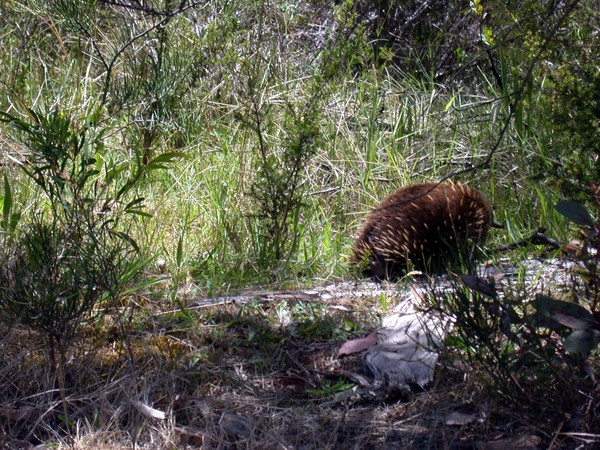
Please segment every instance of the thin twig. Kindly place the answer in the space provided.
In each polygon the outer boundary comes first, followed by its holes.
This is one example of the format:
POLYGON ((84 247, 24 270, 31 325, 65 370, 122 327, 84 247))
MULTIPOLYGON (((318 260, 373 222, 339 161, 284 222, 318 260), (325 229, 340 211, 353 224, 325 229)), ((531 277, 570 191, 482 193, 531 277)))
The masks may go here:
POLYGON ((493 253, 501 253, 509 251, 517 248, 522 247, 533 245, 545 245, 555 249, 559 249, 563 246, 561 243, 543 234, 545 230, 544 228, 540 228, 540 229, 531 234, 530 236, 519 241, 506 245, 500 247, 494 250, 493 249, 493 253))
POLYGON ((106 70, 106 74, 102 97, 101 98, 101 104, 105 104, 108 94, 111 79, 112 71, 117 60, 122 53, 136 41, 158 28, 175 16, 199 5, 204 2, 198 1, 185 6, 180 5, 180 7, 174 10, 150 27, 144 31, 134 36, 119 48, 111 60, 106 70))

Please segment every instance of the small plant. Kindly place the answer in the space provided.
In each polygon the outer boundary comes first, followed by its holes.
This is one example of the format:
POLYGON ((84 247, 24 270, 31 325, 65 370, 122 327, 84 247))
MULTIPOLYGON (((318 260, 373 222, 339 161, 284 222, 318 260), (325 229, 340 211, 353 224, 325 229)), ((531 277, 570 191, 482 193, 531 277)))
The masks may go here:
MULTIPOLYGON (((566 351, 586 355, 597 348, 600 341, 600 222, 595 221, 587 209, 580 203, 572 201, 561 201, 556 206, 557 211, 574 223, 582 227, 583 240, 578 251, 578 257, 584 265, 581 275, 585 282, 585 292, 581 299, 582 304, 557 300, 545 295, 538 295, 534 303, 539 315, 545 319, 544 325, 563 334, 568 333, 563 342, 566 351), (570 334, 567 330, 573 330, 570 334)), ((596 204, 600 207, 600 187, 593 186, 596 204)))
POLYGON ((64 422, 68 426, 63 369, 67 352, 85 324, 94 321, 113 305, 125 287, 144 265, 137 244, 127 231, 125 216, 144 215, 142 198, 127 199, 132 189, 148 170, 161 168, 177 155, 164 154, 142 166, 135 167, 130 177, 111 160, 105 157, 104 144, 105 128, 99 127, 100 111, 77 120, 60 111, 41 113, 29 109, 25 119, 1 112, 0 120, 16 129, 28 150, 25 159, 19 163, 21 169, 39 188, 46 198, 34 206, 28 223, 22 223, 21 229, 13 225, 15 217, 11 210, 10 192, 6 180, 2 223, 4 234, 2 256, 0 294, 0 308, 2 319, 11 323, 19 323, 46 336, 51 364, 63 398, 64 422))
POLYGON ((254 204, 254 209, 249 215, 252 220, 252 238, 258 264, 261 269, 273 269, 280 270, 297 251, 301 240, 299 224, 305 204, 304 199, 306 170, 311 159, 318 149, 319 127, 318 121, 322 98, 320 94, 321 86, 315 82, 307 96, 298 100, 286 99, 283 110, 267 98, 274 77, 273 68, 254 63, 246 65, 244 72, 245 89, 242 94, 246 105, 242 111, 235 115, 244 127, 252 132, 255 138, 255 177, 249 184, 249 194, 254 204), (281 119, 281 125, 276 124, 281 119))
MULTIPOLYGON (((551 295, 539 294, 531 301, 529 296, 514 289, 499 291, 493 278, 486 279, 465 274, 460 277, 463 284, 442 299, 431 300, 431 306, 450 319, 455 325, 445 344, 473 368, 486 374, 490 391, 519 408, 528 408, 532 411, 559 411, 569 415, 579 411, 591 411, 595 399, 594 390, 596 361, 591 357, 600 345, 600 280, 598 273, 600 258, 599 225, 584 206, 576 202, 564 201, 557 204, 556 209, 570 220, 585 229, 578 256, 585 269, 580 273, 584 287, 583 294, 575 296, 577 302, 556 299, 551 295)), ((596 203, 600 206, 599 189, 595 187, 596 203)), ((593 414, 585 416, 589 425, 595 420, 593 414)))
POLYGON ((139 269, 127 244, 110 236, 106 230, 97 229, 93 235, 89 233, 80 234, 78 230, 66 230, 54 223, 48 223, 39 215, 23 232, 17 244, 4 265, 3 286, 0 290, 0 308, 3 313, 3 319, 20 323, 47 336, 52 366, 64 363, 67 350, 77 336, 82 324, 96 319, 104 310, 95 306, 109 306, 117 297, 123 287, 139 269))
MULTIPOLYGON (((460 360, 459 367, 469 367, 470 378, 480 384, 486 395, 529 417, 543 417, 557 427, 567 417, 579 415, 577 429, 583 431, 596 428, 597 418, 594 409, 596 399, 594 379, 595 361, 587 359, 585 354, 570 352, 562 341, 566 328, 557 321, 561 313, 559 308, 553 309, 554 322, 560 327, 552 327, 547 317, 534 308, 542 302, 552 308, 554 302, 538 295, 533 302, 520 290, 508 288, 501 294, 493 279, 486 279, 465 274, 462 278, 463 287, 457 285, 454 292, 446 295, 443 300, 434 300, 436 310, 453 323, 453 327, 445 342, 447 361, 460 360)), ((575 303, 561 302, 578 308, 575 303)), ((577 308, 573 316, 581 314, 577 308)))
POLYGON ((260 164, 257 169, 257 178, 250 188, 250 194, 256 202, 258 211, 255 215, 257 226, 256 245, 260 266, 267 267, 287 259, 297 251, 300 237, 297 231, 301 210, 304 205, 302 201, 304 174, 308 162, 316 150, 317 129, 314 114, 303 112, 290 114, 287 136, 279 149, 271 148, 266 139, 264 122, 268 119, 256 110, 252 127, 257 136, 259 159, 260 164))

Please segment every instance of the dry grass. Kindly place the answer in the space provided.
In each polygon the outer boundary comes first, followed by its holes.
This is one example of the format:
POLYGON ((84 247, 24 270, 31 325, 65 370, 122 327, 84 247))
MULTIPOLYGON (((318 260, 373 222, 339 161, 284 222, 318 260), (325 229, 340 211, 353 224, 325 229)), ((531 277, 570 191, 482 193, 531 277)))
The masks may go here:
MULTIPOLYGON (((343 338, 362 334, 378 323, 373 313, 381 308, 381 298, 367 296, 359 300, 336 298, 326 305, 319 301, 293 299, 192 308, 185 313, 173 310, 159 298, 132 299, 127 315, 110 317, 101 324, 90 325, 65 365, 65 385, 69 418, 65 423, 60 394, 41 339, 18 328, 3 330, 0 419, 2 426, 0 445, 4 448, 26 448, 44 443, 44 448, 76 449, 121 448, 161 449, 165 448, 358 449, 381 448, 446 449, 475 448, 482 443, 517 435, 534 436, 546 443, 552 441, 552 420, 545 421, 495 404, 477 374, 448 365, 438 371, 435 382, 423 392, 375 392, 353 385, 349 374, 364 371, 360 355, 339 359, 335 354, 343 338), (473 419, 462 425, 447 425, 449 413, 465 413, 473 419)), ((569 443, 552 448, 573 448, 569 443)))

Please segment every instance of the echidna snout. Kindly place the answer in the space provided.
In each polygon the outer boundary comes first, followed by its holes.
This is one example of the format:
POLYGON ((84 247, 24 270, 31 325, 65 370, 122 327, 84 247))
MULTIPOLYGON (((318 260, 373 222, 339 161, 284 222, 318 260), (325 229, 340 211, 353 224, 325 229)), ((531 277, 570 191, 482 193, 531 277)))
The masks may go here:
POLYGON ((361 268, 365 274, 374 276, 381 279, 391 279, 411 269, 419 270, 429 273, 437 273, 452 265, 470 258, 474 246, 483 243, 493 222, 491 207, 483 194, 477 190, 460 184, 442 183, 421 183, 402 188, 385 198, 367 217, 355 241, 351 263, 361 268))

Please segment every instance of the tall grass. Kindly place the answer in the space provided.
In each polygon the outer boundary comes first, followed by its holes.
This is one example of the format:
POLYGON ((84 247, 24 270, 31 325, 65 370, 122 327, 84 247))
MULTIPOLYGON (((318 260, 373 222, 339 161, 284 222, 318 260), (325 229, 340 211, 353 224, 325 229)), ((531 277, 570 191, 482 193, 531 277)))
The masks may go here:
MULTIPOLYGON (((169 150, 183 151, 190 157, 164 173, 153 175, 138 187, 138 194, 145 197, 152 217, 138 221, 136 238, 147 255, 166 260, 166 270, 200 289, 225 290, 232 286, 286 280, 307 281, 346 275, 346 254, 363 215, 386 194, 407 183, 445 178, 467 182, 488 194, 500 221, 507 225, 507 232, 494 234, 497 241, 516 240, 542 225, 559 234, 552 205, 559 195, 552 186, 531 178, 530 156, 540 154, 544 144, 533 131, 545 122, 535 112, 540 97, 527 96, 527 115, 508 130, 489 165, 475 171, 463 172, 485 160, 506 117, 505 90, 514 80, 506 69, 503 91, 491 76, 483 73, 479 83, 443 85, 424 72, 410 74, 383 66, 356 71, 356 64, 368 65, 369 48, 358 34, 332 34, 324 46, 318 33, 301 38, 305 22, 322 19, 320 10, 277 7, 261 3, 233 9, 217 2, 187 10, 164 22, 139 12, 120 8, 65 10, 50 7, 26 8, 23 2, 4 6, 2 28, 4 74, 0 107, 9 110, 20 105, 55 104, 65 110, 82 111, 95 106, 106 94, 106 123, 113 131, 108 138, 112 152, 106 157, 118 165, 139 154, 144 159, 169 150), (281 199, 265 197, 257 203, 257 183, 266 163, 282 170, 284 145, 295 125, 285 119, 291 108, 306 116, 314 95, 320 96, 313 127, 318 145, 301 165, 294 187, 297 199, 282 187, 281 199), (287 219, 278 245, 288 253, 269 248, 268 229, 259 219, 270 199, 274 204, 293 200, 298 202, 287 219), (260 107, 264 128, 262 138, 248 128, 245 117, 252 112, 252 105, 260 107), (269 153, 260 155, 260 139, 264 139, 269 153), (260 17, 261 29, 250 18, 260 17), (26 17, 23 28, 13 27, 26 17)), ((341 9, 337 16, 352 30, 352 17, 341 9)), ((25 210, 28 200, 16 193, 25 210)))
MULTIPOLYGON (((523 76, 546 28, 530 26, 515 40, 524 46, 470 42, 463 48, 441 48, 444 41, 424 42, 397 59, 382 40, 375 49, 360 14, 360 3, 236 1, 128 2, 12 0, 0 3, 0 109, 15 118, 26 118, 25 111, 60 111, 68 118, 84 118, 98 111, 95 123, 103 131, 81 205, 94 204, 94 195, 110 186, 129 186, 131 199, 144 198, 145 208, 121 223, 139 248, 135 261, 148 261, 141 284, 151 295, 131 296, 132 286, 120 286, 116 298, 90 306, 90 319, 72 321, 82 336, 65 355, 63 396, 61 400, 44 368, 39 334, 22 332, 23 321, 8 329, 2 320, 1 363, 5 388, 1 414, 11 429, 0 440, 27 445, 75 434, 77 428, 115 432, 117 441, 135 443, 142 436, 175 445, 175 423, 158 425, 129 403, 137 399, 164 410, 179 423, 197 424, 204 445, 223 445, 227 414, 234 408, 250 418, 263 411, 257 436, 275 434, 295 423, 290 442, 339 442, 347 443, 346 431, 330 420, 336 414, 346 415, 345 408, 326 409, 312 397, 347 389, 345 383, 332 379, 329 370, 308 369, 300 355, 315 360, 314 349, 330 358, 332 347, 322 350, 321 342, 344 338, 376 322, 375 313, 390 308, 384 296, 364 308, 367 321, 313 302, 287 301, 188 309, 191 297, 217 295, 237 287, 313 285, 351 277, 346 258, 362 218, 388 193, 413 182, 448 179, 467 183, 487 194, 505 231, 493 231, 490 247, 519 240, 543 226, 552 237, 562 238, 566 228, 553 206, 560 197, 560 185, 546 175, 562 161, 549 111, 554 105, 546 69, 533 70, 530 77, 523 76), (467 68, 465 79, 438 76, 436 56, 438 49, 451 59, 454 51, 479 62, 467 68), (272 370, 278 374, 269 390, 285 386, 284 399, 258 407, 248 399, 263 391, 272 370), (493 74, 485 56, 468 53, 484 47, 497 65, 493 74), (168 168, 158 171, 141 170, 154 159, 168 168), (318 405, 319 413, 306 421, 307 404, 318 405), (14 419, 32 405, 29 420, 14 419), (209 403, 202 397, 221 403, 215 415, 209 403), (286 390, 293 385, 309 397, 286 390), (171 155, 186 155, 173 163, 171 155)), ((2 205, 1 242, 24 243, 32 217, 47 222, 55 206, 19 168, 29 155, 10 127, 0 126, 2 205)), ((72 260, 73 286, 94 291, 78 274, 83 265, 72 260)), ((507 11, 488 37, 500 36, 513 11, 507 11)), ((483 18, 487 3, 473 2, 481 17, 462 17, 471 26, 483 18)), ((68 231, 49 236, 59 254, 68 231)), ((439 403, 435 402, 435 423, 446 440, 447 426, 439 423, 439 403)), ((472 28, 448 42, 464 42, 478 32, 472 28)), ((82 207, 94 221, 106 217, 82 207)), ((465 293, 465 308, 473 313, 471 298, 465 293)), ((374 445, 369 432, 357 440, 374 445)), ((349 414, 347 426, 356 428, 355 415, 349 414)), ((51 294, 46 303, 56 306, 57 295, 51 294)), ((584 99, 592 84, 578 93, 584 99)), ((514 259, 528 257, 522 248, 514 259)), ((493 23, 495 10, 485 13, 493 23)), ((78 130, 79 119, 68 121, 78 130)), ((41 289, 28 289, 33 298, 41 289)), ((486 421, 481 427, 497 430, 486 421)))

